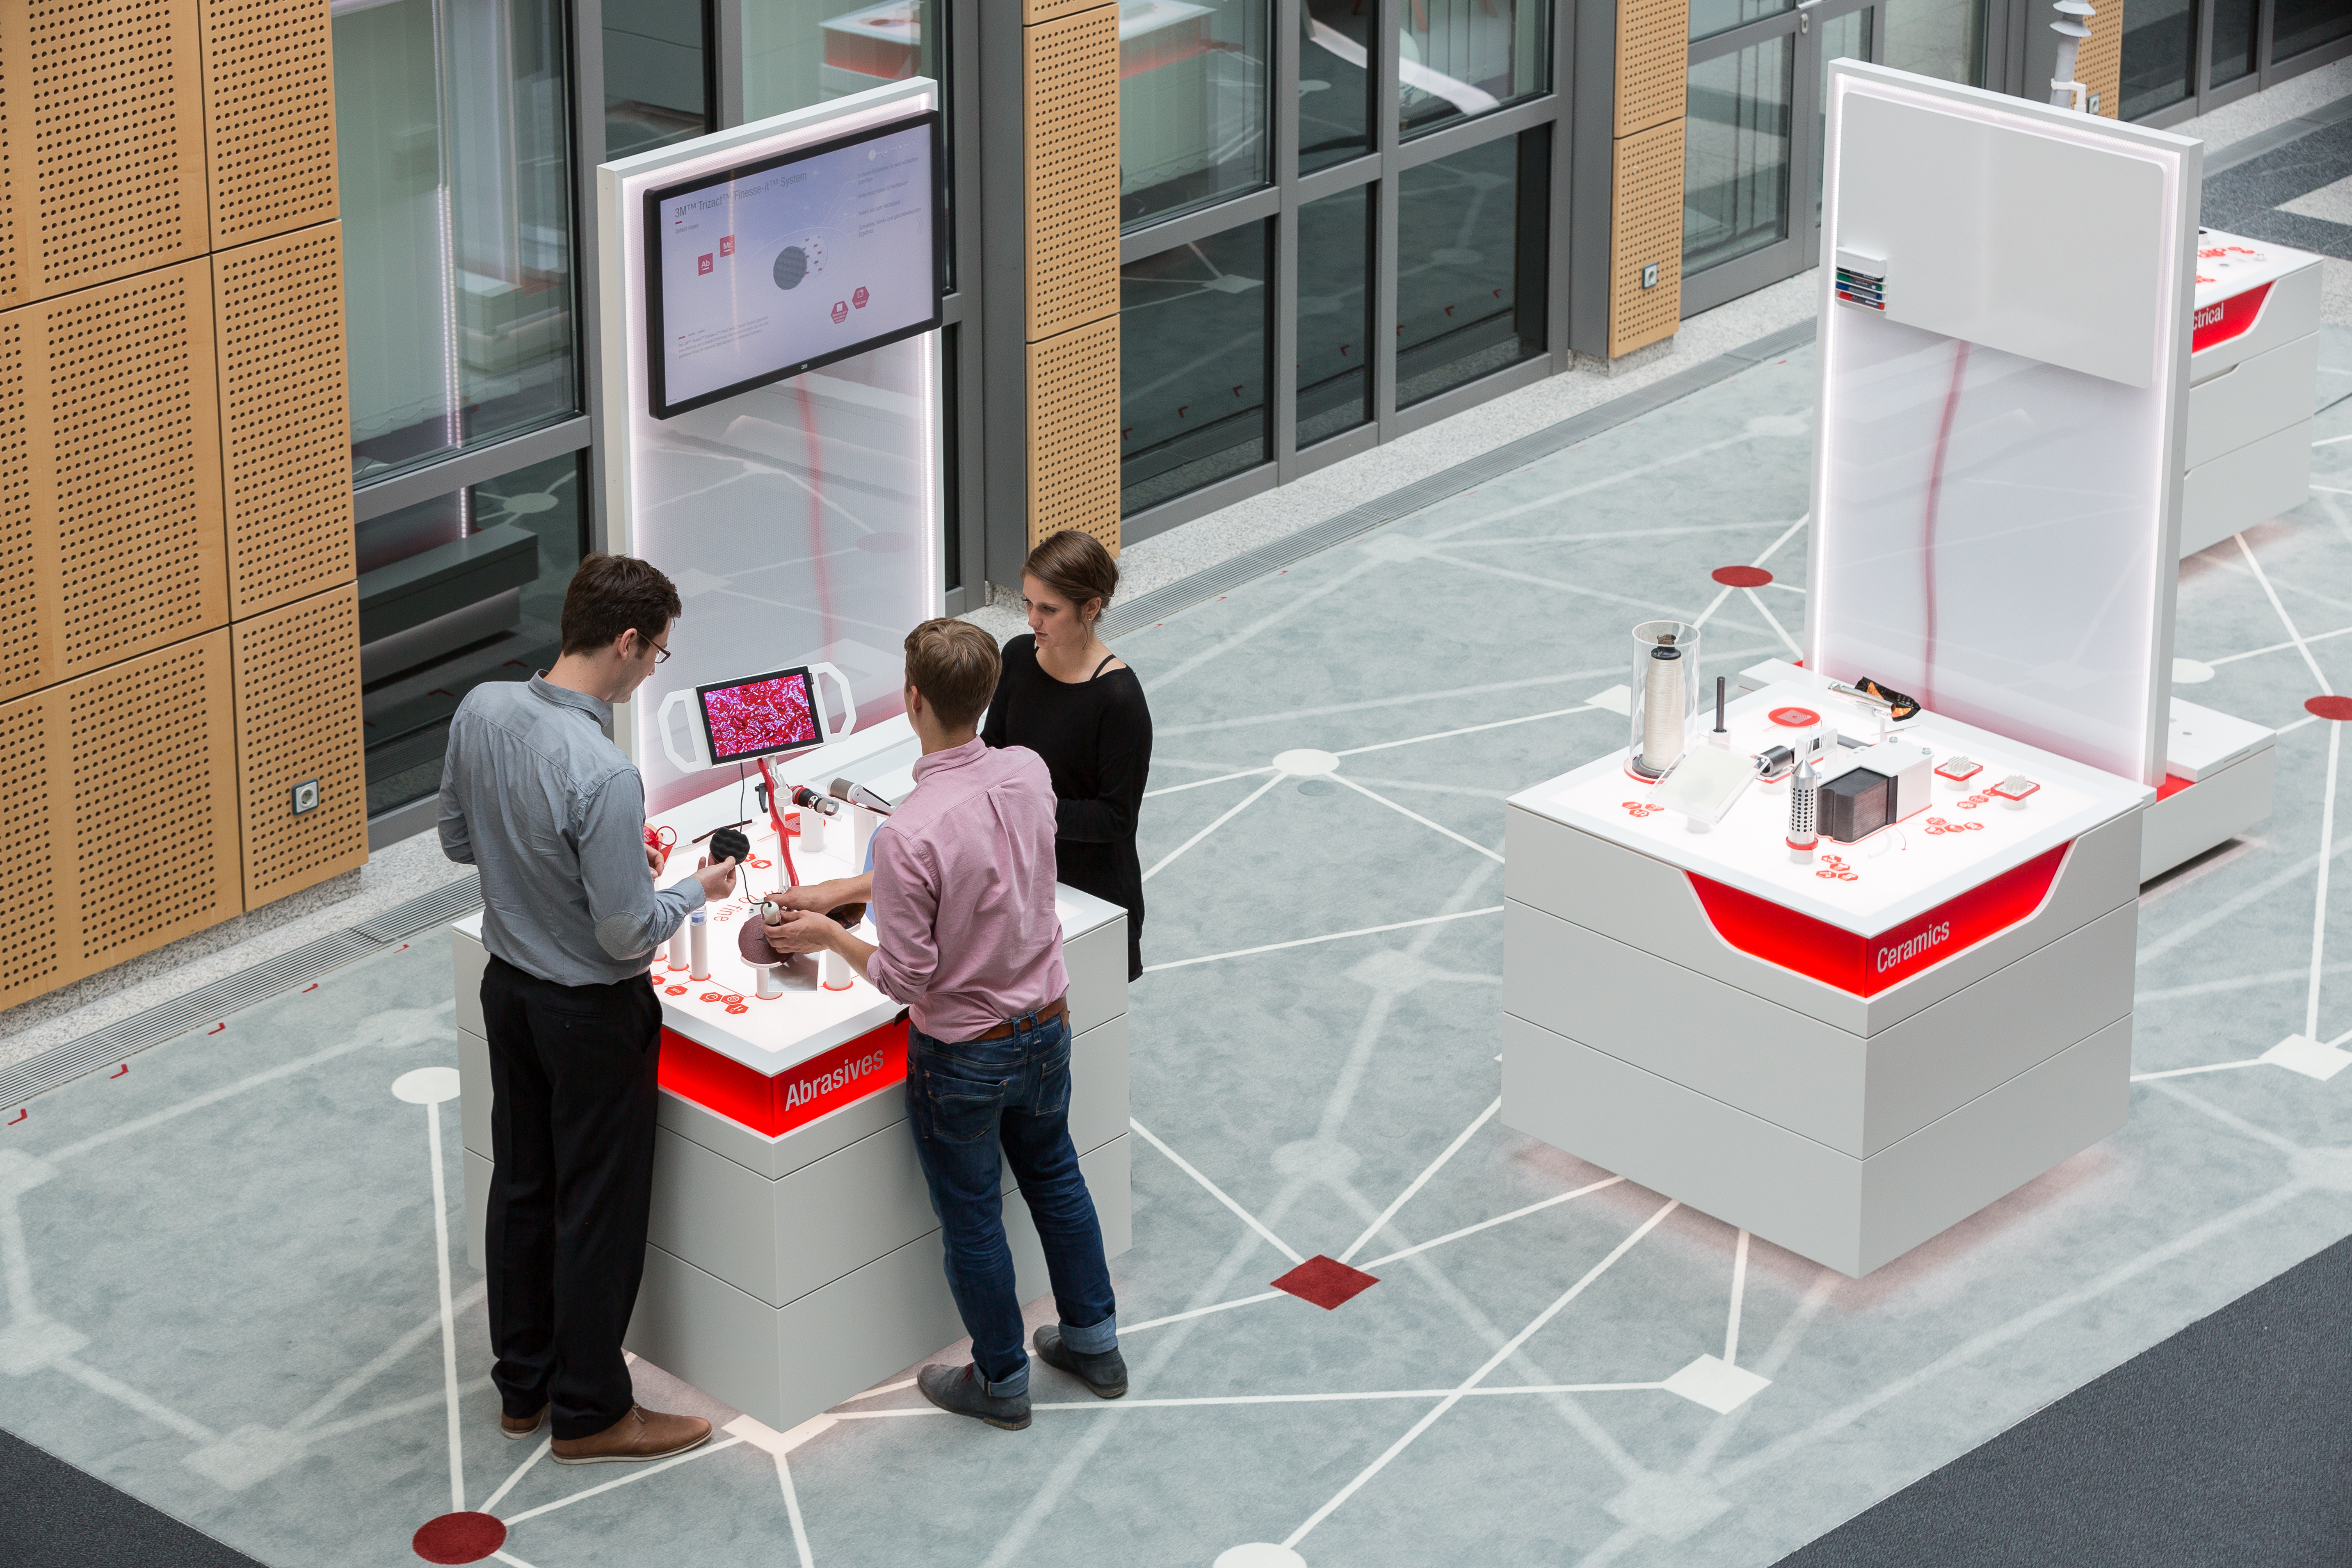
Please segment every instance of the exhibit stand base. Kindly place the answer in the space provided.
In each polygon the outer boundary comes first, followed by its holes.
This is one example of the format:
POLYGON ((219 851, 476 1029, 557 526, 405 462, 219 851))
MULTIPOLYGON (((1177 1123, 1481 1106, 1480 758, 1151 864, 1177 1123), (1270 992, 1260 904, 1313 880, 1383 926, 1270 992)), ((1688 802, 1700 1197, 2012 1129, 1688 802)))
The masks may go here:
MULTIPOLYGON (((820 1068, 836 1058, 872 1063, 845 1101, 772 1134, 680 1093, 669 1056, 697 1051, 694 1042, 667 1028, 645 1279, 625 1344, 642 1358, 776 1429, 786 1430, 964 1336, 943 1276, 941 1238, 908 1130, 905 1108, 903 1026, 888 1026, 786 1071, 820 1068)), ((1073 1042, 1070 1128, 1112 1258, 1131 1246, 1125 915, 1114 907, 1062 887, 1073 1042)), ((481 1268, 491 1160, 489 1063, 478 992, 485 962, 478 914, 452 928, 454 977, 460 1044, 468 1261, 481 1268)), ((1022 1300, 1050 1291, 1041 1245, 1007 1169, 1003 1215, 1022 1300)))
MULTIPOLYGON (((1900 734, 1941 759, 1961 752, 2042 784, 2022 810, 1943 782, 1918 813, 1850 845, 1822 840, 1816 858, 1795 863, 1781 842, 1789 795, 1755 785, 1709 833, 1689 832, 1679 813, 1646 805, 1620 752, 1512 797, 1507 811, 1502 1110, 1505 1123, 1847 1275, 1865 1275, 2120 1128, 2126 1118, 2142 816, 2153 791, 1929 713, 1900 734)), ((1759 750, 1755 725, 1832 709, 1820 685, 1787 681, 1734 706, 1734 752, 1759 750)))

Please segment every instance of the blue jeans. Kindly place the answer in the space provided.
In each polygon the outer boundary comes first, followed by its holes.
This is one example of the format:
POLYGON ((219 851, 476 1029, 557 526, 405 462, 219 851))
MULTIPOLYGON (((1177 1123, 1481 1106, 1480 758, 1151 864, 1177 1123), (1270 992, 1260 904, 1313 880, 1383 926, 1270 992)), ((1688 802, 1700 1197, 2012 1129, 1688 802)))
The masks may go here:
POLYGON ((1066 1016, 1042 1024, 1030 1016, 1015 1022, 1030 1025, 1002 1039, 946 1044, 910 1026, 906 1088, 909 1118, 932 1205, 942 1224, 946 1277, 973 1345, 974 1362, 989 1393, 1010 1396, 1027 1392, 1029 1370, 1013 1268, 1003 1224, 1000 1154, 1009 1163, 1041 1237, 1066 1343, 1077 1353, 1099 1353, 1116 1347, 1115 1305, 1098 1222, 1068 1130, 1071 1043, 1066 1016))

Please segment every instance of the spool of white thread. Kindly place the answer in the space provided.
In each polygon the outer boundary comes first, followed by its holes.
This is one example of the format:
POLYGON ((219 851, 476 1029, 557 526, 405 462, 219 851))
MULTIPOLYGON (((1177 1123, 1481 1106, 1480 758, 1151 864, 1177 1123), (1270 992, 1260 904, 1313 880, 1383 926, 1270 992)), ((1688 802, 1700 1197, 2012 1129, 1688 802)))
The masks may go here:
POLYGON ((1687 717, 1686 684, 1681 649, 1663 643, 1652 650, 1645 672, 1642 763, 1646 773, 1663 773, 1680 761, 1685 746, 1687 717))
POLYGON ((689 978, 699 981, 710 978, 708 937, 708 927, 705 913, 702 910, 697 910, 689 915, 688 927, 690 961, 689 978))

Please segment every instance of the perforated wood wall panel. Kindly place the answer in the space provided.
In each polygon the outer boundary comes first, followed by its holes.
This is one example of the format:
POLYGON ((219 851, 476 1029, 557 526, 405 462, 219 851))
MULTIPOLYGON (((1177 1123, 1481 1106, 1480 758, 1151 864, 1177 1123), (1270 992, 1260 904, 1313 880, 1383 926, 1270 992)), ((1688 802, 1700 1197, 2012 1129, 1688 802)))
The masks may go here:
POLYGON ((34 503, 35 463, 24 311, 0 314, 0 694, 31 689, 41 681, 50 644, 41 592, 44 577, 39 570, 41 533, 34 503))
POLYGON ((1061 18, 1099 5, 1102 0, 1024 0, 1024 26, 1032 26, 1061 18))
POLYGON ((68 739, 59 755, 69 758, 69 852, 64 880, 77 922, 74 977, 110 965, 239 913, 244 907, 236 834, 236 774, 231 692, 229 635, 225 627, 57 688, 68 739), (134 844, 150 875, 126 879, 123 847, 134 844))
POLYGON ((1119 467, 1120 322, 1116 315, 1029 347, 1026 373, 1030 542, 1033 546, 1055 531, 1074 528, 1095 535, 1116 557, 1119 548, 1119 467))
POLYGON ((331 46, 329 8, 318 0, 202 0, 205 88, 212 246, 217 249, 332 218, 337 210, 331 46))
POLYGON ((1622 0, 1618 15, 1613 135, 1622 138, 1683 117, 1685 113, 1688 44, 1688 0, 1622 0))
POLYGON ((237 624, 232 628, 245 902, 249 909, 362 865, 367 859, 365 792, 359 667, 358 593, 349 584, 237 624), (314 778, 320 784, 320 805, 298 816, 291 808, 295 785, 314 778))
POLYGON ((18 675, 0 698, 84 672, 225 624, 227 620, 210 266, 200 259, 21 308, 8 314, 24 374, 24 443, 35 529, 33 578, 40 626, 37 669, 15 660, 18 675))
POLYGON ((2083 82, 2098 101, 2098 114, 2112 119, 2119 118, 2120 74, 2125 6, 2121 0, 2115 4, 2096 4, 2095 16, 2089 23, 2092 37, 2084 42, 2078 52, 2074 79, 2083 82))
POLYGON ((1024 30, 1024 188, 1028 288, 1027 337, 1033 342, 1115 313, 1118 307, 1119 63, 1118 6, 1103 5, 1024 30))
POLYGON ((355 576, 340 223, 328 223, 214 256, 221 440, 231 615, 238 618, 291 602, 355 576))
POLYGON ((1678 327, 1685 122, 1678 119, 1613 143, 1609 354, 1613 358, 1675 334, 1678 327), (1643 270, 1653 263, 1659 267, 1656 284, 1643 288, 1643 270))
POLYGON ((72 976, 76 918, 60 877, 68 822, 63 806, 68 794, 61 706, 55 693, 44 693, 0 705, 0 1008, 63 984, 72 976))
POLYGON ((201 254, 209 247, 198 21, 193 0, 5 0, 0 6, 0 99, 5 99, 13 239, 9 263, 0 263, 0 307, 39 299, 201 254))

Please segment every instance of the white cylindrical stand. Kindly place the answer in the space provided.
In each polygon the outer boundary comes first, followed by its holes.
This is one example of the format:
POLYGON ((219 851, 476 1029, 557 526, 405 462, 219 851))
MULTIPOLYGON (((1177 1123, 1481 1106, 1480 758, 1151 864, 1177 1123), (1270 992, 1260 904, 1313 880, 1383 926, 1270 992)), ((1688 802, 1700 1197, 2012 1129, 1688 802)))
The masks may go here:
POLYGON ((699 981, 710 978, 707 921, 704 910, 697 910, 690 914, 688 926, 690 959, 689 978, 699 981))

